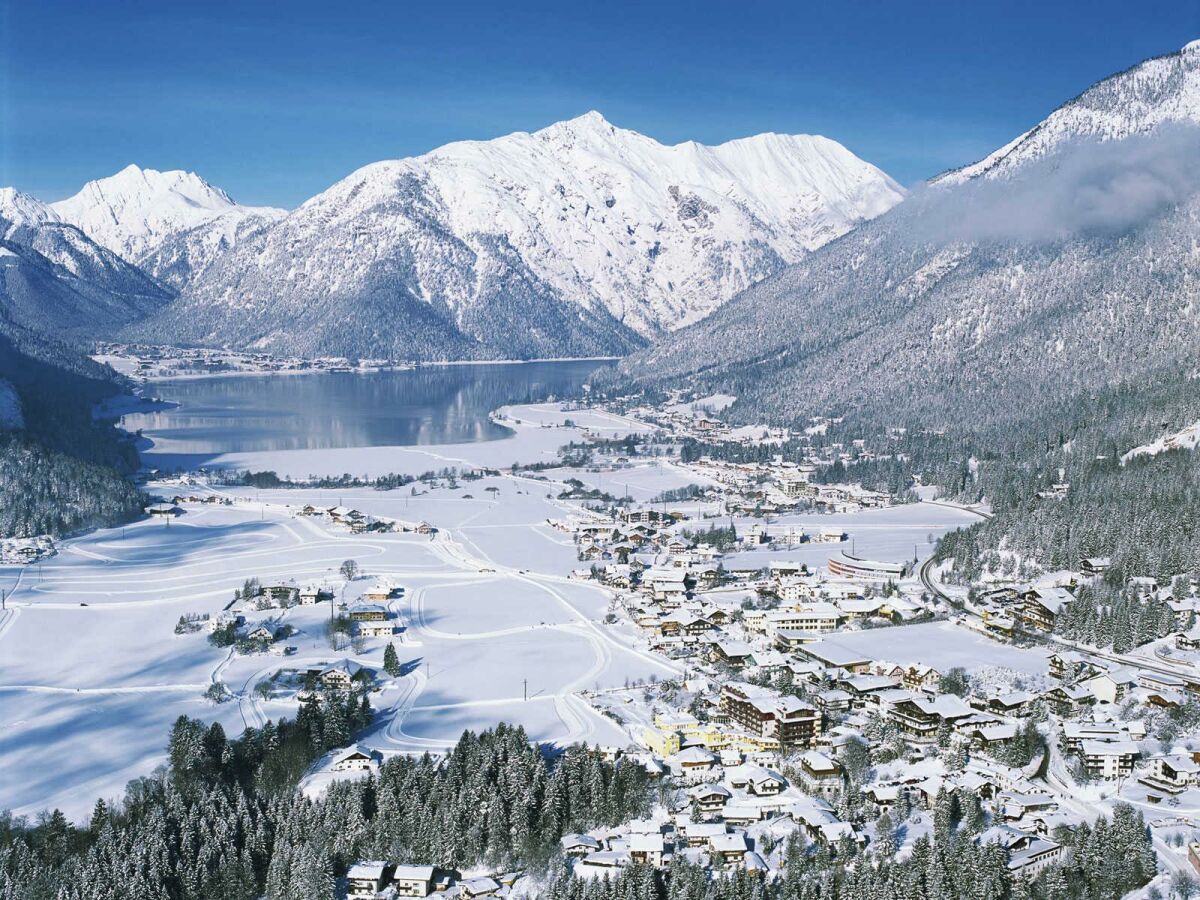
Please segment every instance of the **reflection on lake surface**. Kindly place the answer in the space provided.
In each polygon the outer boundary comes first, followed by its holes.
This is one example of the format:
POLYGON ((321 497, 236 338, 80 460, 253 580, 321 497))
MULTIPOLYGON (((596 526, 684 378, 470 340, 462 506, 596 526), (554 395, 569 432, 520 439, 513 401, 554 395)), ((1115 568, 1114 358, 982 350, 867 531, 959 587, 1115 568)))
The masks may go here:
POLYGON ((594 370, 612 363, 593 361, 427 367, 409 371, 361 374, 335 373, 296 375, 231 376, 148 383, 144 394, 179 403, 176 409, 123 416, 122 427, 134 432, 139 429, 158 444, 175 452, 204 453, 452 443, 496 440, 511 432, 491 422, 487 415, 499 405, 537 401, 576 393, 594 370))

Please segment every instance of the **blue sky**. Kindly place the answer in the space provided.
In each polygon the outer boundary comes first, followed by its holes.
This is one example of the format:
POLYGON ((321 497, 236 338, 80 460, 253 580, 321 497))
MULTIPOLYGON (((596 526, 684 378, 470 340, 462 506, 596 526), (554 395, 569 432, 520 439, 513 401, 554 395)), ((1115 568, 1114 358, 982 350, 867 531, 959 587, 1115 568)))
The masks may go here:
POLYGON ((530 130, 597 108, 612 122, 670 143, 691 139, 711 143, 765 131, 825 133, 908 184, 993 150, 1101 77, 1200 37, 1200 0, 1121 2, 820 2, 518 2, 502 3, 244 2, 0 0, 0 185, 11 184, 49 201, 71 194, 86 180, 113 173, 131 161, 147 167, 193 169, 243 202, 293 206, 365 163, 424 152, 448 141, 530 130))

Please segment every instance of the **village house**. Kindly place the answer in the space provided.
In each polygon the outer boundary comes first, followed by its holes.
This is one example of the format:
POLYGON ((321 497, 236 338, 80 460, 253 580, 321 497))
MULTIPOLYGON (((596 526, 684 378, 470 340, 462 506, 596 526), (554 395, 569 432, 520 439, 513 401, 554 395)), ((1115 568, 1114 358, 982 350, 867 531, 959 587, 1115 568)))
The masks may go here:
POLYGON ((434 890, 435 868, 429 865, 401 865, 395 866, 392 876, 391 884, 397 896, 418 898, 427 896, 434 890))
POLYGON ((1048 588, 1031 588, 1022 593, 1021 598, 1022 604, 1017 614, 1021 622, 1028 627, 1043 631, 1052 631, 1060 612, 1075 599, 1064 587, 1050 587, 1048 588))
POLYGON ((318 603, 331 598, 332 594, 324 590, 319 586, 315 584, 308 584, 299 590, 298 596, 301 605, 314 605, 318 603))
POLYGON ((560 839, 560 846, 566 856, 580 858, 594 852, 601 850, 602 844, 598 839, 586 834, 567 834, 560 839))
POLYGON ((716 784, 704 784, 688 790, 688 794, 695 804, 698 811, 706 817, 720 814, 732 797, 731 791, 722 785, 716 784))
POLYGON ((691 746, 682 750, 673 757, 673 761, 686 783, 697 784, 708 780, 713 773, 718 767, 718 759, 715 754, 699 746, 691 746))
POLYGON ((366 602, 374 604, 386 604, 393 594, 395 590, 394 586, 389 582, 384 580, 378 580, 364 592, 363 596, 366 602))
POLYGON ((365 637, 389 637, 395 635, 395 626, 393 621, 361 621, 355 623, 355 627, 356 633, 365 637))
POLYGON ((1140 754, 1137 744, 1129 740, 1108 741, 1084 740, 1081 747, 1081 758, 1089 774, 1094 777, 1109 780, 1126 777, 1132 773, 1135 764, 1140 754))
POLYGON ((1046 868, 1060 861, 1063 855, 1063 848, 1055 841, 1003 825, 988 828, 979 838, 980 843, 995 843, 1004 848, 1008 855, 1008 868, 1013 874, 1031 878, 1046 868))
POLYGON ((331 765, 331 770, 339 772, 364 771, 377 771, 379 763, 379 753, 355 744, 335 755, 334 759, 331 765))
POLYGON ((935 739, 939 728, 943 722, 953 725, 957 720, 973 715, 974 711, 959 698, 953 695, 941 695, 935 698, 919 697, 901 702, 892 707, 889 717, 910 739, 920 742, 927 742, 935 739))
POLYGON ((377 604, 367 603, 363 603, 352 606, 348 611, 349 618, 354 622, 379 622, 386 621, 388 617, 388 612, 385 607, 377 604))
POLYGON ((1124 668, 1115 668, 1091 678, 1082 683, 1100 703, 1118 703, 1132 690, 1138 685, 1137 676, 1132 670, 1124 668))
POLYGON ((1042 695, 1045 701, 1056 714, 1062 717, 1067 718, 1077 715, 1086 707, 1092 705, 1096 699, 1088 689, 1080 685, 1063 685, 1059 684, 1047 691, 1042 695))
POLYGON ((376 896, 389 884, 395 867, 385 862, 370 861, 357 863, 350 867, 346 875, 348 900, 375 900, 376 896))
POLYGON ((660 833, 636 833, 630 835, 629 852, 631 860, 635 863, 643 863, 657 868, 662 866, 664 853, 664 836, 660 833))
POLYGON ((708 848, 711 853, 721 859, 727 864, 737 865, 743 862, 745 854, 749 849, 744 832, 727 832, 726 833, 713 835, 709 838, 708 848))
POLYGON ((840 795, 844 786, 844 773, 841 764, 823 752, 810 750, 800 755, 798 771, 800 784, 808 794, 827 799, 834 799, 840 795))
POLYGON ((314 675, 321 683, 325 687, 332 690, 348 691, 352 688, 355 677, 364 671, 361 665, 350 660, 342 660, 332 665, 308 670, 309 674, 314 675))
POLYGON ((1149 760, 1149 770, 1139 777, 1139 781, 1147 786, 1173 794, 1181 793, 1190 787, 1200 784, 1200 763, 1195 760, 1192 755, 1184 754, 1157 755, 1149 760))

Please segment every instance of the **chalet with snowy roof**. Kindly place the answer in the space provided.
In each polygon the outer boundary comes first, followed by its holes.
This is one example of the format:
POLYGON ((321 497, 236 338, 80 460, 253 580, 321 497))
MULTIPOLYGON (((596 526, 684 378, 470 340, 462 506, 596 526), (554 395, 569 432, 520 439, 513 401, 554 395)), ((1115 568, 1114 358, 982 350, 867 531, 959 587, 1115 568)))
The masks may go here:
MULTIPOLYGON (((403 864, 395 866, 392 876, 391 885, 398 897, 424 897, 433 892, 436 873, 435 867, 430 865, 407 865, 403 864)), ((437 889, 442 891, 445 885, 441 884, 437 889)))
POLYGON ((944 723, 952 725, 957 721, 972 715, 974 711, 959 698, 952 695, 941 695, 935 698, 927 698, 919 697, 898 703, 890 710, 889 719, 913 740, 925 742, 935 740, 940 726, 944 723))
POLYGON ((1100 703, 1116 703, 1122 701, 1128 693, 1138 686, 1137 674, 1131 669, 1119 667, 1114 668, 1086 680, 1083 684, 1100 703))
POLYGON ((389 884, 395 867, 388 863, 375 861, 357 863, 351 866, 346 875, 348 900, 375 900, 376 896, 389 884))
POLYGON ((1050 675, 1058 680, 1072 681, 1095 674, 1097 669, 1094 663, 1076 651, 1065 650, 1052 653, 1048 658, 1048 670, 1050 675))
POLYGON ((779 774, 758 766, 748 765, 743 765, 726 770, 725 781, 734 788, 756 796, 774 796, 782 792, 787 786, 787 781, 779 774))
POLYGON ((884 691, 897 688, 900 684, 895 678, 883 675, 864 674, 846 675, 836 681, 838 687, 849 695, 852 707, 860 709, 871 703, 877 703, 876 695, 884 691))
POLYGON ((840 763, 826 754, 819 751, 810 750, 800 755, 798 768, 800 784, 806 792, 815 796, 833 799, 840 795, 844 786, 844 771, 840 763))
POLYGON ((920 690, 933 691, 938 689, 942 677, 940 672, 930 666, 922 664, 916 664, 908 667, 905 671, 903 677, 903 686, 911 690, 920 690))
POLYGON ((727 864, 738 864, 742 862, 745 854, 749 849, 744 833, 738 832, 714 834, 709 838, 708 849, 714 855, 719 857, 727 864))
POLYGON ((388 620, 388 612, 386 607, 373 603, 360 603, 349 608, 348 615, 352 622, 382 622, 388 620))
POLYGON ((748 643, 727 638, 716 640, 712 645, 711 657, 714 662, 718 662, 735 669, 745 668, 750 662, 754 652, 748 643))
POLYGON ((1111 558, 1107 557, 1085 557, 1080 560, 1080 571, 1084 576, 1093 577, 1101 575, 1111 567, 1111 558))
POLYGON ((1016 615, 1025 626, 1043 631, 1053 630, 1059 614, 1074 600, 1074 596, 1063 587, 1049 587, 1045 588, 1031 588, 1022 593, 1022 603, 1016 615))
POLYGON ((602 844, 597 838, 584 834, 567 834, 560 839, 560 845, 565 855, 569 857, 582 857, 590 853, 601 850, 602 844))
POLYGON ((1146 786, 1172 794, 1178 794, 1200 783, 1200 764, 1189 754, 1172 754, 1155 756, 1149 760, 1149 769, 1137 779, 1146 786))
POLYGON ((268 623, 263 623, 256 627, 247 634, 247 639, 262 643, 272 643, 277 639, 278 633, 278 628, 274 624, 268 623))
POLYGON ((376 621, 372 620, 355 622, 354 627, 357 634, 366 637, 390 637, 395 635, 396 631, 396 627, 394 622, 390 620, 376 621))
POLYGON ((694 784, 706 781, 717 770, 719 765, 717 756, 711 752, 699 746, 691 746, 682 750, 671 759, 672 764, 680 773, 686 782, 694 784))
POLYGON ((1060 684, 1044 692, 1042 697, 1054 712, 1061 717, 1068 718, 1079 714, 1083 709, 1094 704, 1095 698, 1088 689, 1080 685, 1066 685, 1060 684))
POLYGON ((379 754, 375 751, 356 744, 335 755, 330 767, 332 771, 341 772, 368 771, 377 771, 379 764, 379 754))
POLYGON ((1177 649, 1187 651, 1193 651, 1200 650, 1200 626, 1196 626, 1186 631, 1178 632, 1175 637, 1175 645, 1177 649))
POLYGON ((1003 825, 998 825, 988 829, 981 834, 978 839, 981 844, 992 843, 999 845, 1006 851, 1008 859, 1007 869, 1015 875, 1032 878, 1048 867, 1061 861, 1064 853, 1062 846, 1053 840, 1003 825))
POLYGON ((1050 795, 1041 793, 1023 793, 1015 791, 1005 791, 1000 794, 998 800, 999 809, 1007 820, 1012 821, 1022 820, 1027 816, 1054 811, 1058 808, 1058 801, 1050 795))
POLYGON ((298 590, 298 598, 301 605, 314 605, 318 603, 331 598, 332 594, 326 591, 316 584, 308 584, 298 590))
POLYGON ((386 604, 392 596, 395 590, 394 586, 390 581, 382 580, 378 580, 365 590, 363 595, 364 599, 367 603, 378 604, 386 604))
POLYGON ((635 833, 630 835, 629 844, 629 853, 631 860, 635 863, 646 864, 657 868, 662 866, 665 848, 664 837, 661 833, 635 833))
POLYGON ((1022 717, 1028 715, 1037 696, 1029 691, 1010 691, 992 696, 982 703, 980 707, 998 715, 1022 717))
POLYGON ((365 672, 362 666, 351 660, 344 659, 328 666, 307 670, 312 674, 328 689, 348 691, 353 687, 354 679, 365 672))
POLYGON ((704 784, 690 789, 687 793, 702 815, 710 816, 719 814, 730 801, 733 795, 729 789, 719 784, 704 784))
POLYGON ((462 897, 466 900, 472 900, 476 897, 494 895, 501 889, 501 885, 496 879, 489 877, 479 877, 460 881, 458 886, 462 897))

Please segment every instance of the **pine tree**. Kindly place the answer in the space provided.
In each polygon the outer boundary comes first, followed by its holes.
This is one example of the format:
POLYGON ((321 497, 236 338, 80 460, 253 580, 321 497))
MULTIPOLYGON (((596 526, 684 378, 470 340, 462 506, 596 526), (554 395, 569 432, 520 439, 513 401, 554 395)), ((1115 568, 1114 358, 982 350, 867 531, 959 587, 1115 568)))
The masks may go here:
POLYGON ((401 667, 396 650, 393 643, 389 642, 385 649, 383 660, 383 668, 391 676, 396 677, 400 675, 401 671, 401 667))

